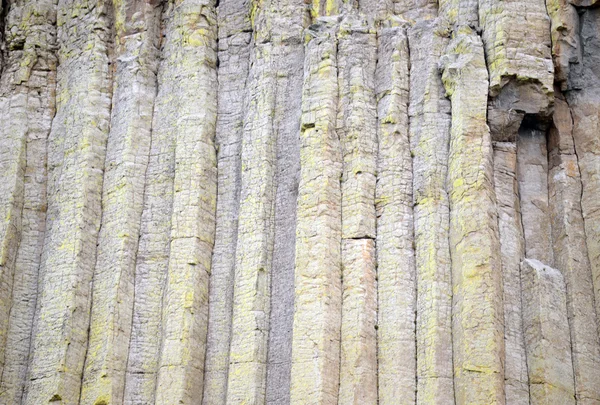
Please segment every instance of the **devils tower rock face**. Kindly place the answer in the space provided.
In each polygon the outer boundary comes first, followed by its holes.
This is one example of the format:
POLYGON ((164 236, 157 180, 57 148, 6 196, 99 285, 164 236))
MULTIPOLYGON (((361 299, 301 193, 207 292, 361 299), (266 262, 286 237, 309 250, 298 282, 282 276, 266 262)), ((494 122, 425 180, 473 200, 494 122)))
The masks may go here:
POLYGON ((0 405, 84 404, 89 405, 205 405, 577 404, 600 405, 600 3, 590 0, 58 0, 9 0, 2 2, 0 100, 0 405))

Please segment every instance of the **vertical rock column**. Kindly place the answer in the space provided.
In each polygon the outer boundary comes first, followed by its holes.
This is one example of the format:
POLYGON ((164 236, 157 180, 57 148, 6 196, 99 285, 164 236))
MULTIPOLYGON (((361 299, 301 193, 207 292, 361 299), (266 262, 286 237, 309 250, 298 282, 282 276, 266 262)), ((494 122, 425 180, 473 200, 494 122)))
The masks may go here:
POLYGON ((412 188, 413 168, 410 149, 408 117, 409 87, 409 63, 408 42, 405 29, 398 26, 380 29, 376 87, 378 106, 378 150, 376 199, 377 221, 378 330, 377 336, 378 358, 378 399, 380 405, 401 404, 413 404, 415 400, 416 384, 416 336, 415 332, 416 310, 416 279, 413 222, 413 192, 412 188))
POLYGON ((566 285, 566 294, 568 322, 570 326, 572 351, 574 366, 576 395, 579 403, 592 404, 600 401, 600 361, 600 339, 595 308, 591 267, 588 255, 584 225, 581 207, 582 185, 572 134, 572 124, 571 113, 565 100, 558 98, 555 103, 554 124, 550 132, 549 149, 549 171, 548 176, 550 211, 555 267, 562 272, 566 285))
POLYGON ((493 154, 489 129, 486 122, 486 115, 488 84, 483 47, 480 37, 468 27, 460 27, 454 36, 443 59, 444 74, 443 78, 447 93, 452 101, 452 127, 448 171, 448 185, 451 209, 450 220, 450 247, 452 262, 453 300, 452 330, 453 334, 455 399, 458 404, 505 404, 503 359, 504 349, 503 306, 502 301, 502 280, 496 202, 493 184, 493 154))
POLYGON ((177 98, 176 125, 173 129, 175 140, 175 169, 170 237, 170 254, 162 310, 162 340, 156 390, 156 404, 189 403, 201 399, 208 320, 208 286, 215 229, 217 182, 216 149, 214 143, 217 111, 216 48, 216 17, 214 0, 182 0, 174 3, 168 31, 171 35, 172 52, 178 56, 175 89, 173 96, 177 98))
POLYGON ((46 156, 47 140, 55 110, 56 56, 56 1, 41 1, 29 3, 13 2, 6 18, 5 45, 6 49, 4 69, 0 83, 0 171, 3 175, 0 196, 0 269, 1 276, 0 297, 0 366, 1 371, 0 403, 19 404, 25 387, 33 320, 35 312, 38 288, 38 274, 44 238, 46 211, 46 156))
POLYGON ((295 309, 293 331, 291 381, 291 405, 314 404, 333 405, 338 403, 340 359, 340 340, 342 293, 341 288, 341 246, 342 228, 341 203, 342 151, 336 128, 338 97, 336 22, 324 20, 309 28, 306 33, 308 41, 306 51, 300 140, 301 172, 297 210, 295 296, 295 309))
POLYGON ((96 255, 96 245, 101 216, 101 198, 105 152, 110 116, 110 82, 109 65, 110 27, 109 22, 110 4, 104 1, 90 3, 68 0, 58 2, 58 23, 59 57, 57 99, 57 113, 53 121, 48 145, 48 205, 47 228, 42 259, 38 304, 33 335, 32 356, 25 404, 38 404, 59 401, 66 403, 78 403, 83 369, 87 346, 90 315, 91 285, 96 255))
POLYGON ((342 21, 338 35, 338 69, 339 103, 337 126, 343 154, 342 199, 342 268, 343 290, 339 403, 348 404, 377 404, 377 376, 376 325, 377 301, 375 244, 376 226, 375 193, 376 184, 377 116, 374 85, 377 56, 377 41, 374 28, 358 17, 348 16, 342 21))
POLYGON ((600 64, 600 38, 598 34, 600 27, 600 9, 596 7, 584 11, 580 17, 581 63, 571 65, 569 81, 569 91, 565 94, 572 113, 573 123, 573 136, 581 177, 582 186, 581 205, 584 222, 589 259, 592 267, 592 274, 594 285, 596 311, 600 314, 600 200, 598 196, 600 188, 600 139, 597 135, 600 131, 600 73, 597 68, 600 64))
POLYGON ((298 190, 300 175, 300 123, 302 111, 302 87, 304 71, 304 28, 308 23, 309 17, 304 0, 287 0, 280 8, 279 12, 275 15, 274 28, 275 39, 281 46, 277 72, 276 101, 274 115, 274 123, 277 133, 277 149, 275 209, 274 216, 274 239, 271 281, 271 304, 267 363, 266 404, 283 405, 289 404, 292 355, 292 344, 294 309, 294 284, 296 237, 296 217, 298 190))
POLYGON ((547 265, 552 266, 554 262, 548 196, 548 163, 546 137, 544 132, 534 128, 522 127, 517 138, 517 173, 519 185, 519 191, 525 242, 525 257, 538 260, 547 265))
POLYGON ((524 240, 519 199, 518 184, 516 173, 517 169, 517 151, 515 142, 495 142, 494 147, 494 179, 498 210, 498 218, 501 252, 503 287, 504 313, 505 335, 505 387, 507 404, 524 405, 529 404, 529 390, 527 366, 522 323, 522 318, 520 265, 525 253, 524 240))
POLYGON ((411 64, 409 109, 411 153, 413 157, 413 176, 415 251, 417 275, 417 322, 416 326, 417 346, 417 403, 424 404, 436 403, 454 404, 452 360, 452 329, 451 318, 452 296, 452 281, 449 246, 449 204, 446 185, 449 139, 450 135, 450 102, 446 99, 438 67, 439 59, 448 41, 436 34, 437 20, 419 22, 409 30, 409 39, 411 64))
POLYGON ((553 92, 554 74, 551 51, 550 25, 544 0, 507 0, 500 2, 493 0, 479 0, 479 23, 481 27, 490 81, 488 122, 495 141, 509 140, 517 131, 525 114, 536 114, 547 115, 553 102, 553 92))
POLYGON ((546 7, 548 14, 551 19, 551 30, 552 50, 555 72, 554 79, 557 84, 560 84, 561 90, 566 90, 568 86, 568 81, 571 63, 580 62, 580 51, 579 18, 575 6, 568 0, 546 0, 546 7))
MULTIPOLYGON (((155 404, 156 376, 160 355, 161 333, 161 310, 170 249, 171 218, 173 199, 173 182, 175 170, 175 131, 178 126, 178 112, 182 82, 178 77, 186 77, 191 74, 183 69, 194 69, 189 66, 182 66, 181 55, 175 51, 183 42, 177 31, 168 30, 162 44, 162 59, 157 76, 158 92, 155 99, 152 123, 152 135, 148 165, 145 178, 144 204, 141 221, 135 273, 133 319, 127 366, 124 399, 125 404, 155 404)), ((163 17, 169 17, 173 13, 171 4, 169 9, 163 12, 163 17)))
POLYGON ((218 9, 219 63, 218 74, 219 79, 216 136, 218 171, 217 222, 209 291, 209 319, 205 371, 203 405, 222 405, 226 400, 231 334, 231 321, 233 306, 233 291, 241 181, 241 151, 244 113, 244 97, 248 75, 251 48, 252 28, 250 17, 250 0, 221 0, 218 9))
POLYGON ((530 384, 531 390, 530 401, 531 405, 557 403, 575 405, 573 371, 569 333, 569 323, 567 317, 566 291, 563 277, 558 270, 545 266, 541 262, 531 259, 527 259, 521 263, 522 272, 521 277, 523 289, 523 325, 526 342, 530 384))
POLYGON ((273 43, 270 38, 273 13, 269 2, 252 2, 253 43, 247 87, 241 157, 242 172, 233 302, 232 331, 227 397, 227 404, 264 403, 266 392, 266 371, 270 308, 270 278, 274 238, 273 218, 275 203, 275 182, 277 133, 273 121, 276 102, 277 67, 281 48, 273 43))
POLYGON ((93 282, 92 311, 88 350, 81 397, 81 404, 95 404, 100 401, 108 403, 120 403, 123 399, 126 369, 132 323, 135 267, 143 205, 145 179, 150 148, 152 117, 156 92, 156 74, 158 66, 158 51, 160 14, 161 8, 154 2, 149 3, 135 0, 116 4, 115 10, 116 32, 116 68, 111 123, 107 147, 106 168, 103 187, 103 213, 98 245, 98 255, 93 282))

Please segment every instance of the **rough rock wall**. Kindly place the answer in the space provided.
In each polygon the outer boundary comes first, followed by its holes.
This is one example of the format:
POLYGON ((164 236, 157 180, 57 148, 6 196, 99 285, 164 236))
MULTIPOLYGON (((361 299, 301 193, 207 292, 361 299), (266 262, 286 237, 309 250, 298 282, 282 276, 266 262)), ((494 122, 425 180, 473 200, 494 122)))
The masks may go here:
POLYGON ((600 7, 591 0, 116 0, 6 0, 2 2, 0 114, 0 405, 333 404, 600 404, 600 7))

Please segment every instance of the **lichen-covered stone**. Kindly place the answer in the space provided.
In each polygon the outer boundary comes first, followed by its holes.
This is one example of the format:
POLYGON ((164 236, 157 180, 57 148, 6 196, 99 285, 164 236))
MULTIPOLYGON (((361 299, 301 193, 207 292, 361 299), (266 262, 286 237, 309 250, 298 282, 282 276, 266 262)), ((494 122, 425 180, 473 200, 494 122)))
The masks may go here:
POLYGON ((333 405, 338 403, 340 356, 340 341, 342 310, 341 249, 342 228, 341 205, 342 150, 336 128, 338 98, 336 22, 331 20, 322 20, 307 30, 307 37, 301 123, 301 170, 297 212, 295 287, 295 309, 293 329, 291 383, 290 393, 292 405, 309 404, 333 405))
POLYGON ((449 241, 449 203, 446 186, 448 170, 448 152, 450 137, 450 103, 445 96, 441 75, 438 69, 439 58, 444 51, 448 41, 437 33, 438 20, 431 20, 418 23, 408 31, 410 51, 410 101, 409 106, 411 154, 413 158, 413 185, 415 252, 417 279, 416 342, 417 346, 417 403, 426 404, 438 402, 452 404, 454 400, 453 386, 451 309, 452 305, 452 280, 449 241))
POLYGON ((490 132, 485 120, 488 83, 488 78, 481 38, 469 27, 463 26, 453 33, 453 37, 442 60, 444 85, 452 103, 452 125, 448 167, 448 192, 450 203, 450 250, 452 262, 453 305, 452 318, 453 360, 454 371, 455 399, 458 404, 505 404, 504 379, 504 331, 501 262, 496 200, 493 183, 493 154, 490 132))
POLYGON ((482 32, 490 83, 488 120, 494 140, 501 141, 507 140, 514 141, 517 130, 525 114, 535 114, 548 115, 553 101, 553 90, 554 72, 551 54, 550 22, 547 14, 545 0, 508 0, 499 2, 495 0, 479 0, 479 22, 482 32))
POLYGON ((14 2, 6 12, 4 42, 4 68, 0 82, 0 169, 3 179, 0 185, 0 366, 2 371, 0 387, 0 404, 20 404, 26 383, 32 328, 38 292, 38 275, 46 225, 47 141, 55 111, 56 61, 56 1, 40 1, 36 2, 14 2))
POLYGON ((231 320, 233 305, 234 276, 241 181, 241 161, 240 157, 242 140, 244 108, 244 93, 246 88, 250 59, 252 28, 250 19, 251 1, 222 0, 219 5, 217 17, 218 27, 218 36, 219 80, 217 110, 216 137, 218 177, 217 198, 217 217, 222 219, 216 222, 215 242, 212 259, 209 292, 209 314, 204 379, 203 405, 219 405, 225 403, 226 399, 231 335, 231 320))
POLYGON ((103 186, 103 216, 98 241, 98 254, 93 281, 92 310, 88 349, 80 403, 93 404, 103 400, 109 403, 121 402, 123 397, 134 301, 130 299, 134 290, 136 256, 143 205, 145 179, 150 148, 152 116, 156 91, 156 75, 158 64, 159 25, 161 8, 157 4, 137 1, 124 1, 115 10, 115 19, 118 23, 115 46, 116 70, 110 131, 108 135, 106 165, 103 186))
POLYGON ((522 311, 521 298, 522 294, 520 278, 520 263, 524 257, 525 253, 523 229, 522 225, 517 176, 517 151, 516 144, 512 142, 498 142, 493 144, 494 150, 494 180, 498 211, 498 219, 501 250, 503 285, 505 339, 505 392, 507 404, 518 404, 525 405, 529 404, 529 393, 528 374, 522 322, 522 311))
POLYGON ((378 400, 381 405, 414 403, 416 388, 416 343, 415 318, 416 306, 416 274, 414 254, 412 163, 410 148, 408 108, 410 87, 408 41, 405 29, 400 27, 390 27, 379 30, 379 49, 376 79, 376 90, 378 102, 378 156, 376 198, 377 220, 377 257, 378 327, 377 331, 378 367, 378 400))
POLYGON ((28 384, 23 404, 34 405, 59 400, 73 405, 79 402, 82 373, 87 351, 91 301, 91 285, 95 262, 97 238, 102 212, 101 199, 105 152, 110 119, 111 89, 111 76, 109 68, 110 32, 110 4, 105 1, 89 3, 76 0, 60 0, 57 7, 58 44, 59 42, 56 98, 57 108, 48 142, 48 198, 47 225, 41 264, 37 307, 32 337, 28 384))

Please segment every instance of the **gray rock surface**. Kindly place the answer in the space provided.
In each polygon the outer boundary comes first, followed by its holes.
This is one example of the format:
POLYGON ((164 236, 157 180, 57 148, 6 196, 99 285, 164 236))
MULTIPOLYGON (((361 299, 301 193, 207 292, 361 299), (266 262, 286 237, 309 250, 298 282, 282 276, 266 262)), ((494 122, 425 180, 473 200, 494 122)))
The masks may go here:
POLYGON ((172 405, 523 404, 600 405, 600 7, 592 0, 6 0, 0 10, 0 405, 172 405))

